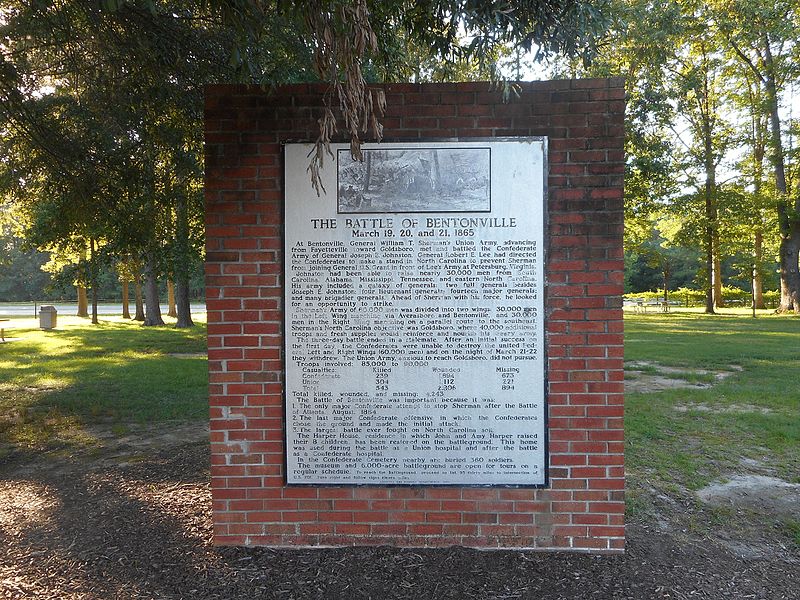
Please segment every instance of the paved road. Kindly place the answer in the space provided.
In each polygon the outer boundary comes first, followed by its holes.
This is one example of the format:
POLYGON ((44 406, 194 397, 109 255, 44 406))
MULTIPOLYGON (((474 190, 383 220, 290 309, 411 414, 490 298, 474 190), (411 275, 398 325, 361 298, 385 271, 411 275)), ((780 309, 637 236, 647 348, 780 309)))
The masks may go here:
MULTIPOLYGON (((73 316, 77 313, 77 303, 55 303, 14 303, 0 303, 0 317, 6 318, 11 317, 33 317, 38 315, 37 311, 41 306, 46 305, 55 306, 57 311, 58 315, 73 316)), ((103 315, 121 315, 123 306, 119 303, 102 303, 98 305, 98 314, 103 315)), ((193 314, 204 313, 206 309, 204 304, 192 304, 191 309, 193 314)), ((162 313, 166 314, 167 310, 167 306, 162 303, 161 308, 162 313)), ((131 303, 130 309, 132 313, 135 307, 131 303)))

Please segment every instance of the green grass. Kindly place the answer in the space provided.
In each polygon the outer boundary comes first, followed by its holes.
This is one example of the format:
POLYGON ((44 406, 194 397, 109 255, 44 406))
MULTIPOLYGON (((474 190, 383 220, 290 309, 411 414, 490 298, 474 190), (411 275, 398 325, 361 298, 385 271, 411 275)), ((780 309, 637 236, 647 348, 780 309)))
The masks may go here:
MULTIPOLYGON (((763 316, 754 320, 743 311, 739 314, 708 316, 698 313, 648 314, 625 314, 626 361, 648 361, 656 372, 659 365, 687 369, 707 369, 713 371, 731 371, 734 366, 742 369, 706 389, 671 389, 655 393, 629 393, 626 397, 626 461, 631 480, 635 485, 646 481, 661 488, 671 485, 694 490, 731 473, 746 472, 742 459, 756 461, 786 481, 798 482, 800 474, 800 317, 763 316)), ((686 376, 689 381, 707 381, 686 376)))
POLYGON ((111 424, 115 431, 124 431, 126 423, 148 423, 175 420, 198 420, 207 418, 207 362, 205 356, 175 357, 170 354, 204 354, 206 350, 205 324, 186 330, 170 328, 146 328, 137 323, 116 319, 101 320, 100 325, 92 326, 85 319, 59 317, 58 329, 50 331, 39 331, 32 319, 13 320, 7 334, 16 340, 0 345, 0 444, 32 449, 50 447, 55 444, 85 446, 92 445, 92 435, 86 431, 86 426, 99 423, 111 424))
POLYGON ((790 537, 797 548, 800 548, 800 521, 790 520, 784 523, 785 526, 788 531, 790 537))
POLYGON ((637 379, 640 374, 657 375, 669 379, 681 380, 690 383, 713 383, 716 379, 714 373, 692 371, 690 370, 675 370, 672 368, 665 370, 659 365, 641 363, 639 364, 631 364, 626 368, 625 379, 632 380, 637 379))

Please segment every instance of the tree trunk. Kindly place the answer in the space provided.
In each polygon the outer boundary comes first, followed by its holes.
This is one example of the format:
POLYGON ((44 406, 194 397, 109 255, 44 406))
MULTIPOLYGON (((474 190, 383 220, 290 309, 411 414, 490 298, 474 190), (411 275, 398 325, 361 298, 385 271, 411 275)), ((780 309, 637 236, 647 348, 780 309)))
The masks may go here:
POLYGON ((706 137, 706 155, 705 162, 706 178, 704 194, 705 198, 706 236, 706 268, 708 280, 707 284, 705 314, 715 314, 715 295, 716 280, 715 273, 716 258, 715 253, 716 226, 717 216, 715 193, 716 193, 715 170, 713 159, 710 135, 710 131, 706 137))
POLYGON ((800 259, 800 232, 796 223, 791 223, 789 216, 780 214, 788 212, 784 208, 782 212, 779 206, 779 214, 787 223, 787 227, 781 226, 780 261, 781 302, 777 312, 800 312, 800 273, 798 273, 798 263, 800 259))
POLYGON ((138 271, 134 280, 135 309, 134 321, 144 321, 145 319, 143 296, 141 281, 141 275, 138 271))
POLYGON ((88 309, 88 300, 87 289, 80 285, 76 285, 77 293, 78 306, 77 307, 77 316, 85 318, 89 316, 88 309))
POLYGON ((708 69, 704 69, 704 91, 698 98, 700 113, 700 122, 703 144, 703 160, 706 180, 704 185, 705 217, 706 222, 705 233, 706 268, 707 282, 705 314, 715 314, 714 305, 719 299, 719 294, 716 290, 716 286, 719 276, 715 276, 718 254, 718 242, 716 192, 716 166, 714 158, 714 149, 708 79, 708 69))
POLYGON ((191 314, 189 294, 189 226, 187 200, 186 194, 180 193, 176 199, 176 234, 177 258, 175 266, 175 284, 177 299, 177 319, 176 328, 186 328, 194 326, 191 314))
POLYGON ((182 328, 194 327, 194 323, 191 316, 191 311, 189 290, 189 286, 187 282, 179 280, 176 283, 177 314, 178 319, 175 327, 182 328))
POLYGON ((715 232, 714 239, 714 299, 716 308, 721 308, 725 306, 722 290, 723 281, 722 283, 721 262, 719 248, 719 236, 715 232))
POLYGON ((708 280, 706 290, 705 314, 715 314, 714 305, 715 305, 714 298, 713 273, 714 259, 712 245, 712 239, 713 235, 711 225, 706 225, 706 273, 708 280))
POLYGON ((87 289, 85 286, 87 272, 86 274, 86 252, 85 248, 81 248, 80 254, 78 266, 79 266, 79 283, 76 284, 78 300, 77 312, 77 316, 85 318, 89 317, 88 308, 88 300, 87 289))
MULTIPOLYGON (((754 170, 753 184, 758 218, 754 228, 754 234, 753 253, 754 265, 752 277, 752 292, 754 309, 765 309, 763 294, 763 237, 762 196, 764 160, 766 153, 767 123, 762 114, 752 109, 753 113, 752 122, 752 137, 754 170)), ((751 100, 751 104, 754 108, 757 104, 751 100)), ((755 99, 755 93, 750 95, 755 99)))
POLYGON ((95 246, 95 239, 90 239, 90 274, 92 294, 92 316, 91 320, 92 324, 99 324, 98 313, 98 282, 95 246))
POLYGON ((171 279, 168 279, 167 282, 168 304, 168 316, 173 317, 173 318, 177 317, 177 312, 175 302, 175 285, 171 279))
POLYGON ((129 284, 127 280, 124 280, 121 282, 122 286, 122 317, 126 319, 131 319, 129 308, 129 284))
POLYGON ((145 267, 145 317, 143 325, 148 326, 159 326, 164 325, 160 309, 158 287, 158 281, 156 275, 155 257, 152 251, 149 251, 146 258, 145 267))
POLYGON ((776 190, 779 196, 777 205, 779 232, 781 237, 779 252, 780 269, 781 301, 777 312, 800 312, 800 272, 797 267, 800 256, 800 219, 794 218, 800 211, 800 197, 793 204, 788 197, 785 170, 785 162, 781 136, 781 128, 775 72, 775 68, 768 37, 766 31, 763 35, 764 46, 765 86, 766 103, 770 117, 771 158, 774 172, 776 190))
POLYGON ((96 284, 92 286, 92 315, 91 320, 92 324, 99 324, 98 313, 98 290, 96 284))
POLYGON ((754 246, 754 265, 752 286, 755 308, 760 309, 765 309, 763 294, 763 278, 761 269, 763 257, 763 231, 758 227, 755 231, 754 246))

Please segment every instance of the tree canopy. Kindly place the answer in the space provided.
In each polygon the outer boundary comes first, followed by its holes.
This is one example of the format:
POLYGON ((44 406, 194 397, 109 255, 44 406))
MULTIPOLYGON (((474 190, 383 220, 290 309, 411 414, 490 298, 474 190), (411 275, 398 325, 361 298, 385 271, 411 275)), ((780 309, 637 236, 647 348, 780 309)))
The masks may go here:
MULTIPOLYGON (((70 275, 78 287, 97 289, 98 273, 115 265, 118 273, 131 273, 123 264, 139 264, 153 297, 157 276, 175 279, 179 303, 187 283, 187 264, 202 251, 202 93, 205 83, 239 81, 268 85, 301 81, 328 82, 327 108, 321 118, 317 157, 320 161, 331 138, 340 128, 350 137, 353 154, 360 157, 360 138, 369 134, 380 140, 384 97, 374 82, 455 77, 497 79, 499 60, 514 48, 534 49, 543 56, 562 54, 581 61, 594 53, 596 36, 604 29, 604 3, 563 0, 491 2, 437 1, 314 0, 300 3, 283 0, 44 0, 35 3, 7 0, 0 5, 0 189, 9 200, 30 245, 51 251, 58 258, 50 264, 70 275)), ((156 297, 144 322, 161 323, 156 297)))
POLYGON ((328 84, 314 161, 321 161, 334 134, 348 136, 354 157, 359 158, 362 138, 382 138, 383 82, 480 79, 497 81, 511 94, 508 63, 527 51, 550 64, 554 75, 625 76, 627 83, 626 245, 632 268, 654 269, 659 260, 683 281, 694 260, 695 284, 705 288, 708 312, 724 304, 723 284, 748 270, 756 296, 770 272, 779 271, 782 309, 800 311, 800 191, 794 143, 799 129, 792 96, 800 73, 800 8, 795 1, 528 0, 486 1, 448 0, 313 0, 301 3, 284 0, 43 0, 35 3, 5 0, 0 7, 0 189, 30 245, 53 252, 55 265, 82 287, 96 288, 98 274, 113 268, 135 279, 174 279, 179 298, 187 287, 188 265, 197 263, 202 253, 202 91, 205 83, 241 81, 268 85, 317 80, 328 84))
POLYGON ((626 248, 637 255, 650 244, 665 219, 677 218, 681 225, 672 242, 703 252, 703 266, 695 282, 706 287, 706 311, 724 305, 723 282, 731 264, 754 275, 751 283, 757 304, 761 305, 762 278, 777 267, 780 272, 781 310, 800 311, 798 256, 800 249, 800 189, 796 180, 793 144, 797 113, 794 91, 800 74, 800 5, 790 0, 780 2, 724 0, 710 2, 631 0, 612 0, 609 4, 610 27, 592 66, 559 61, 557 73, 626 76, 628 99, 628 171, 626 175, 626 248))

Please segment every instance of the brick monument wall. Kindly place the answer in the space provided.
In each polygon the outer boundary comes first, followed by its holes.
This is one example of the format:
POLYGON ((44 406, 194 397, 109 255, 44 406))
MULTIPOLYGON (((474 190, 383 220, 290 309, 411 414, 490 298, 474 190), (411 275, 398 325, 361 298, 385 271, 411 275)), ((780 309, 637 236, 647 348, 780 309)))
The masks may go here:
POLYGON ((281 142, 315 140, 323 86, 289 85, 270 95, 257 87, 220 85, 207 88, 205 114, 208 343, 214 536, 218 545, 316 546, 363 545, 513 547, 623 551, 624 545, 623 362, 622 290, 624 88, 621 79, 597 79, 523 83, 520 96, 507 103, 485 83, 387 85, 386 135, 391 141, 504 136, 545 136, 549 137, 547 292, 549 487, 544 489, 472 487, 286 487, 284 478, 282 250, 283 162, 281 142))

